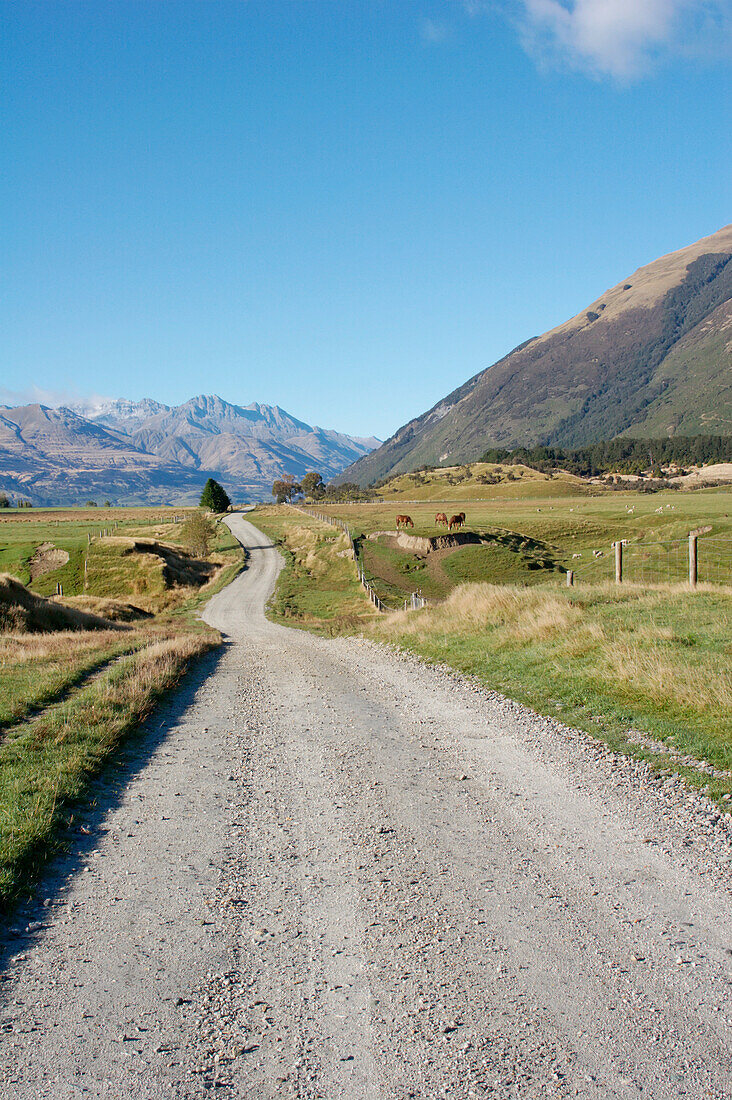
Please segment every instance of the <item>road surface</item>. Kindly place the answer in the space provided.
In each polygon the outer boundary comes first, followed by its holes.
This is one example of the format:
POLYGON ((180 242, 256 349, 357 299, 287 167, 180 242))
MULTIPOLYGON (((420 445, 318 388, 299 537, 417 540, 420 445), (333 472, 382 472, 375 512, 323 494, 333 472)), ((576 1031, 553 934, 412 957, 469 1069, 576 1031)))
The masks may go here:
POLYGON ((276 550, 239 514, 231 527, 251 552, 249 569, 210 602, 204 617, 224 633, 227 645, 199 668, 95 793, 96 803, 68 858, 57 864, 43 885, 39 904, 17 915, 3 954, 0 1095, 13 1100, 176 1097, 321 1098, 332 1100, 392 1100, 477 1097, 728 1098, 732 1096, 732 947, 729 824, 672 782, 661 787, 641 765, 617 758, 593 742, 450 673, 359 639, 328 640, 268 623, 263 609, 281 564, 276 550))

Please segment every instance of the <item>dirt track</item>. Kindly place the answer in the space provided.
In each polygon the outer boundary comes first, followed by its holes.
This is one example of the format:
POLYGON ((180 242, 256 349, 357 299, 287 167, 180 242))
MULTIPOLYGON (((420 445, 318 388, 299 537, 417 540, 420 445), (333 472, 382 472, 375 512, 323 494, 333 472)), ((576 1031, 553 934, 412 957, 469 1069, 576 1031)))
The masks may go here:
POLYGON ((4 960, 1 1097, 195 1098, 210 1093, 246 1097, 323 1097, 347 1100, 456 1097, 732 1097, 732 940, 729 827, 673 785, 660 789, 641 766, 617 760, 586 739, 445 673, 358 640, 327 641, 267 623, 262 608, 278 570, 277 552, 239 515, 232 528, 251 548, 251 568, 210 603, 205 617, 227 634, 227 649, 198 673, 130 753, 121 773, 98 787, 99 806, 75 851, 42 887, 49 904, 19 917, 4 960))

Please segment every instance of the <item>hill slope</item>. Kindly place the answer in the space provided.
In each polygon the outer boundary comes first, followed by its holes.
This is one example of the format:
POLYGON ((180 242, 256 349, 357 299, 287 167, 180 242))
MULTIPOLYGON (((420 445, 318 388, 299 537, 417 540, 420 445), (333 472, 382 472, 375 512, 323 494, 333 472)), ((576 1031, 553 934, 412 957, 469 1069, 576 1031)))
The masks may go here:
POLYGON ((405 425, 379 448, 346 471, 341 479, 367 484, 393 473, 411 470, 424 464, 455 463, 477 458, 487 447, 550 444, 571 446, 627 434, 654 437, 670 433, 732 435, 732 224, 713 235, 647 265, 600 296, 576 316, 538 338, 527 341, 491 367, 478 374, 424 414, 405 425))

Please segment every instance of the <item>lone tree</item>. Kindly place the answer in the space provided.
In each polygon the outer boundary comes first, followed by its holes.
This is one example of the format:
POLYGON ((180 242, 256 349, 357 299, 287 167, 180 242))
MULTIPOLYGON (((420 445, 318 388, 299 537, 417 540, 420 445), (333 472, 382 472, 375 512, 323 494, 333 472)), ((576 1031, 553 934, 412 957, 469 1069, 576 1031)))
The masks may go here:
POLYGON ((274 481, 272 488, 272 494, 276 499, 276 503, 290 502, 294 496, 298 495, 302 490, 301 486, 292 474, 285 474, 282 478, 274 481))
POLYGON ((213 521, 202 512, 196 511, 191 514, 181 528, 180 536, 183 543, 194 557, 207 558, 210 550, 211 543, 215 533, 215 527, 213 521))
POLYGON ((230 497, 219 483, 210 477, 204 487, 200 500, 200 505, 215 513, 222 513, 227 511, 231 505, 230 497))
POLYGON ((0 508, 11 508, 11 503, 9 497, 4 492, 0 492, 0 508))
POLYGON ((325 487, 321 475, 315 471, 307 472, 302 480, 301 485, 301 489, 304 494, 310 498, 317 499, 322 496, 325 487))

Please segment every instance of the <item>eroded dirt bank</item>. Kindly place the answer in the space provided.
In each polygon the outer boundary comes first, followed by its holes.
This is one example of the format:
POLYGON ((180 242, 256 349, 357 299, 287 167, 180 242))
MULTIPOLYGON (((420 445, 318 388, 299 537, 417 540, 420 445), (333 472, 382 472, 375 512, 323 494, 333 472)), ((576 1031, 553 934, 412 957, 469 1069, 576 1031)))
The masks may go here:
POLYGON ((732 1093, 732 934, 727 826, 676 787, 658 788, 640 766, 618 761, 587 740, 449 675, 365 642, 324 640, 267 623, 262 609, 279 567, 275 550, 239 515, 232 527, 251 549, 251 568, 211 602, 205 617, 227 634, 228 645, 163 713, 111 788, 99 786, 100 808, 74 854, 43 887, 50 904, 21 915, 4 962, 0 1094, 4 1097, 200 1097, 215 1088, 219 1095, 347 1100, 455 1097, 729 1097, 732 1093))

